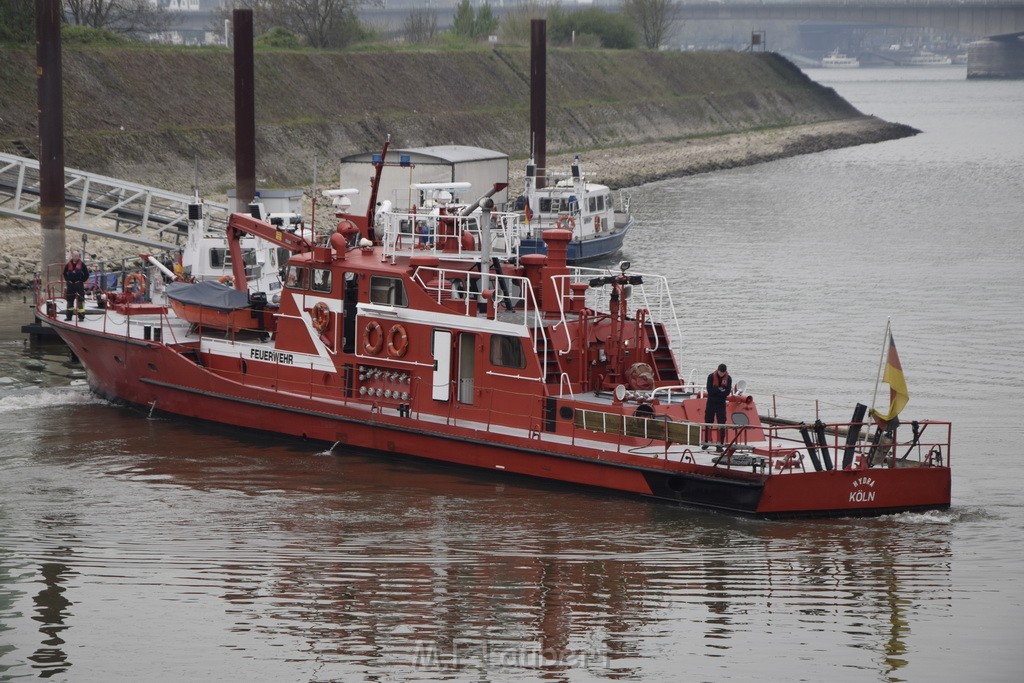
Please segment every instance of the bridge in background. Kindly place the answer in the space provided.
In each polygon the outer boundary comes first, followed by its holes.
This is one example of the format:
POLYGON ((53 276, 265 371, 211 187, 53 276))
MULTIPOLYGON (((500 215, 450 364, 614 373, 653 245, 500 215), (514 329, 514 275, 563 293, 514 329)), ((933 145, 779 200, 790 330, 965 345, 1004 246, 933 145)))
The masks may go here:
POLYGON ((856 0, 832 2, 815 1, 809 2, 759 2, 740 0, 725 2, 696 1, 680 3, 680 20, 735 20, 832 22, 836 23, 931 28, 978 38, 1014 36, 1024 33, 1024 1, 1017 0, 1003 1, 958 2, 953 0, 913 0, 906 2, 894 2, 890 0, 856 0))
MULTIPOLYGON (((681 0, 679 19, 683 21, 731 21, 740 20, 850 23, 880 26, 899 26, 937 29, 977 38, 1024 34, 1024 0, 911 0, 896 2, 892 0, 764 0, 681 0)), ((413 9, 425 9, 420 1, 405 3, 392 1, 382 6, 365 6, 358 9, 360 19, 386 30, 401 29, 406 18, 413 9)), ((210 10, 169 12, 172 30, 202 32, 222 36, 224 28, 217 13, 210 10)), ((458 0, 434 0, 427 8, 437 15, 439 29, 450 27, 458 0)), ((518 3, 495 0, 489 3, 498 18, 518 10, 518 3)), ((610 11, 619 11, 619 2, 597 0, 579 8, 596 7, 610 11)), ((571 10, 574 6, 566 4, 562 10, 571 10)))
MULTIPOLYGON (((968 53, 968 77, 1024 78, 1024 0, 801 0, 681 0, 678 19, 683 22, 704 21, 809 22, 886 27, 930 28, 980 40, 968 53)), ((191 34, 190 42, 221 41, 226 29, 215 11, 172 11, 171 29, 181 34, 191 34)), ((400 35, 409 12, 424 9, 421 3, 392 0, 384 6, 365 6, 358 9, 359 18, 386 33, 400 35)), ((434 0, 428 9, 435 14, 439 30, 450 27, 458 0, 434 0)), ((518 3, 491 1, 492 10, 500 18, 518 9, 518 3)), ((619 12, 619 2, 612 0, 596 0, 590 6, 619 12)))

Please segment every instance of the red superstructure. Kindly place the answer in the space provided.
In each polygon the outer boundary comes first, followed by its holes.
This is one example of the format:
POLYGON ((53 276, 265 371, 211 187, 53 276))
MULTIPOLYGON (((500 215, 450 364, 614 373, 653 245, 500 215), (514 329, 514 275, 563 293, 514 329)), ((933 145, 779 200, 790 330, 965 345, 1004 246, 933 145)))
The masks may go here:
MULTIPOLYGON (((921 422, 884 434, 863 423, 863 410, 849 424, 803 424, 763 418, 751 396, 730 395, 725 443, 709 443, 703 387, 685 382, 669 339, 679 334, 665 279, 632 271, 626 263, 613 271, 569 267, 566 262, 567 230, 545 232, 547 253, 516 257, 514 233, 498 238, 500 249, 492 250, 492 219, 486 202, 469 229, 462 213, 438 223, 439 229, 428 236, 396 220, 394 229, 361 216, 345 216, 334 233, 314 244, 282 235, 277 228, 240 213, 230 218, 229 235, 255 234, 275 240, 292 250, 278 307, 250 295, 218 309, 198 295, 173 309, 129 302, 88 311, 85 322, 64 322, 59 297, 40 302, 40 310, 85 366, 91 387, 99 394, 168 413, 390 453, 402 454, 761 516, 857 515, 944 508, 950 506, 949 422, 921 422)), ((244 272, 235 272, 235 289, 244 288, 244 272)))

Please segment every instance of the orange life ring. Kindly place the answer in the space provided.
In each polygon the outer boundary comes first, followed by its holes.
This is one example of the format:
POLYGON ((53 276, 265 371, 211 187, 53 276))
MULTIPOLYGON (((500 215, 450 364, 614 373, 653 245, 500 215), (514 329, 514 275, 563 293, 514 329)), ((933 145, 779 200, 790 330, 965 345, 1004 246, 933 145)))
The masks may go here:
POLYGON ((311 310, 312 323, 315 330, 320 334, 324 334, 328 329, 330 322, 330 313, 327 305, 323 302, 318 302, 311 310))
POLYGON ((576 224, 574 218, 570 215, 560 215, 556 222, 556 227, 559 229, 567 229, 571 231, 575 231, 576 224))
POLYGON ((137 300, 143 298, 147 289, 145 277, 139 273, 131 273, 124 279, 123 292, 131 297, 132 300, 137 300))
POLYGON ((383 330, 379 322, 375 321, 370 321, 365 328, 363 336, 364 351, 369 354, 377 354, 383 348, 384 340, 383 330))
POLYGON ((218 278, 218 282, 225 284, 230 287, 234 287, 234 280, 233 276, 229 275, 225 275, 218 278))
POLYGON ((594 226, 595 232, 599 232, 601 228, 601 220, 600 216, 595 216, 594 219, 594 226))
POLYGON ((396 324, 390 328, 388 335, 388 352, 390 356, 397 358, 401 358, 407 353, 409 344, 406 329, 400 324, 396 324))

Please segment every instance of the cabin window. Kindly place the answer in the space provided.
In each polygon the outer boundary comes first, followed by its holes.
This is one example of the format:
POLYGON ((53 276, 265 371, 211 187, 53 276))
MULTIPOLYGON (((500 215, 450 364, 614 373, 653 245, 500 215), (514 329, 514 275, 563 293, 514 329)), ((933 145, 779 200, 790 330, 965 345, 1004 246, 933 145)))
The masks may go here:
POLYGON ((490 362, 495 366, 521 369, 526 367, 526 360, 521 339, 517 337, 504 335, 492 335, 490 345, 490 362))
POLYGON ((286 287, 294 289, 306 289, 307 269, 302 267, 292 265, 288 267, 286 274, 285 283, 286 287))
POLYGON ((588 200, 588 212, 593 213, 597 211, 597 198, 592 196, 588 200))
POLYGON ((600 195, 596 197, 597 205, 597 210, 602 212, 605 208, 605 195, 600 195))
MULTIPOLYGON (((232 266, 232 261, 230 251, 224 248, 211 248, 209 253, 210 257, 210 266, 214 269, 222 269, 232 266)), ((242 255, 243 263, 248 267, 254 266, 257 262, 255 249, 242 249, 242 255)))
POLYGON ((371 303, 405 307, 408 305, 404 285, 401 279, 381 276, 371 276, 370 291, 370 299, 371 303))
POLYGON ((327 269, 312 269, 311 289, 314 291, 327 293, 331 292, 332 284, 331 271, 327 269))

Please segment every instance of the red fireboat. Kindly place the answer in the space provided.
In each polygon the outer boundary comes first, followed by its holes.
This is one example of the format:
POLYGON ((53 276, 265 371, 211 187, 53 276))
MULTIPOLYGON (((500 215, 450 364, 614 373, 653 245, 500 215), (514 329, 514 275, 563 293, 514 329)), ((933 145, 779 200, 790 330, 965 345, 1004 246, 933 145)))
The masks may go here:
POLYGON ((849 423, 785 420, 761 415, 753 398, 738 388, 728 397, 725 429, 705 425, 706 388, 684 380, 671 339, 680 335, 667 282, 662 276, 635 272, 627 262, 610 271, 567 266, 566 253, 571 232, 555 229, 543 233, 547 253, 518 256, 516 217, 494 211, 486 195, 476 206, 452 207, 428 216, 414 210, 386 215, 340 213, 337 228, 327 237, 312 241, 242 213, 232 214, 227 229, 234 269, 232 286, 214 282, 168 284, 169 306, 141 302, 129 295, 109 294, 102 306, 89 306, 84 320, 65 321, 58 282, 40 294, 39 312, 84 364, 91 388, 99 395, 170 414, 312 439, 342 446, 439 461, 761 517, 874 515, 949 508, 951 485, 949 421, 917 421, 905 426, 865 418, 865 406, 858 404, 849 423), (249 234, 268 240, 292 252, 277 305, 248 289, 239 240, 249 234))

